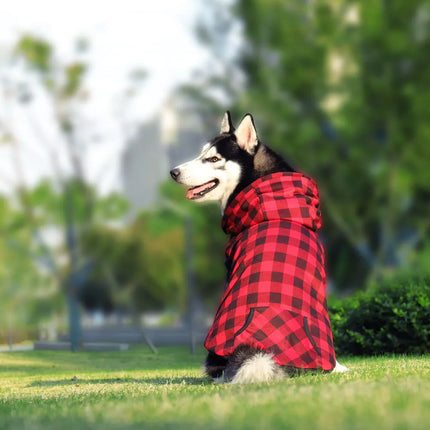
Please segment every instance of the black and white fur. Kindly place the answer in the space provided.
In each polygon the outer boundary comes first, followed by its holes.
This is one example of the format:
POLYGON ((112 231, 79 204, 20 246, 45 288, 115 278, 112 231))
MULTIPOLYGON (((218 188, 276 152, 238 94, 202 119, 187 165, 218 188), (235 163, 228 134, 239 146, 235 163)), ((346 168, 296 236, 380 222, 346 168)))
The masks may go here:
MULTIPOLYGON (((187 198, 201 202, 214 201, 219 202, 223 211, 231 200, 243 189, 259 178, 277 172, 294 172, 293 168, 279 155, 259 141, 252 116, 246 114, 236 130, 232 125, 230 113, 226 112, 222 121, 220 134, 204 145, 198 157, 171 170, 171 176, 177 182, 188 187, 187 198)), ((282 377, 287 369, 283 369, 272 360, 272 355, 252 347, 243 346, 236 349, 230 357, 222 357, 210 352, 206 358, 205 367, 206 373, 217 382, 247 383, 258 382, 268 382, 282 377)), ((344 372, 349 369, 337 363, 333 372, 344 372)))
POLYGON ((236 131, 232 125, 230 115, 227 111, 222 122, 220 135, 204 145, 200 155, 195 159, 185 163, 173 169, 170 173, 177 182, 190 188, 187 198, 201 202, 210 201, 219 201, 223 210, 234 196, 241 190, 258 178, 276 172, 291 172, 295 170, 271 149, 259 142, 251 114, 246 114, 236 131), (193 194, 193 189, 201 192, 193 194))

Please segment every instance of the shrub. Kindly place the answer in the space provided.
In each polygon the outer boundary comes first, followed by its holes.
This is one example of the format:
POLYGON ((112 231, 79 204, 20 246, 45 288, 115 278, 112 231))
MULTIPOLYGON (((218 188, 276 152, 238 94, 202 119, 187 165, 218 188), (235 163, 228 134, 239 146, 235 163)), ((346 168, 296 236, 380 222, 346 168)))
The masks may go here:
POLYGON ((378 288, 373 288, 367 292, 358 295, 332 304, 330 308, 330 312, 334 341, 337 353, 341 355, 377 355, 389 353, 404 353, 421 354, 430 352, 430 278, 425 279, 401 279, 386 281, 378 288))

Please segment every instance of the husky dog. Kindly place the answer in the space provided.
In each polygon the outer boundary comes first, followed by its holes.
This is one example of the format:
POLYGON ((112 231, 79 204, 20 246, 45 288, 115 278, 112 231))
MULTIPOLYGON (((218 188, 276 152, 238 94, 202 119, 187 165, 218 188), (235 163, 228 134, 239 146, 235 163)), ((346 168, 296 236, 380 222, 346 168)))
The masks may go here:
POLYGON ((247 114, 236 131, 232 125, 230 113, 226 112, 221 125, 220 135, 216 137, 203 146, 200 156, 171 170, 171 175, 176 182, 189 187, 187 194, 187 199, 203 202, 213 201, 220 202, 223 211, 228 203, 240 191, 257 179, 275 172, 294 172, 293 168, 279 155, 266 146, 260 143, 258 139, 252 116, 247 114))
POLYGON ((204 344, 209 351, 205 364, 206 373, 216 381, 237 383, 266 382, 298 370, 317 370, 342 372, 348 369, 336 362, 325 296, 324 252, 316 234, 321 223, 317 188, 313 180, 295 170, 279 155, 259 141, 253 119, 250 114, 245 115, 237 129, 233 128, 230 113, 226 112, 222 121, 220 134, 205 145, 198 157, 171 170, 170 174, 176 182, 187 187, 187 198, 200 202, 215 201, 221 204, 223 215, 222 227, 231 238, 226 251, 227 280, 225 293, 204 344))

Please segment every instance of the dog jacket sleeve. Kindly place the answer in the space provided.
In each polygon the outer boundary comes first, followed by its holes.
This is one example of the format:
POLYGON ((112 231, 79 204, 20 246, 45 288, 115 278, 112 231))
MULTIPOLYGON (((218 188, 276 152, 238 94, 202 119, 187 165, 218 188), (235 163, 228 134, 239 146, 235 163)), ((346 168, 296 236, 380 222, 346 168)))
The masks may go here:
POLYGON ((298 368, 332 370, 336 362, 326 301, 326 278, 324 266, 324 251, 316 233, 321 225, 318 191, 313 180, 299 173, 276 173, 257 180, 239 193, 227 207, 222 220, 222 227, 231 237, 226 250, 226 264, 228 269, 226 287, 212 326, 205 340, 205 348, 221 356, 230 356, 238 346, 245 345, 252 346, 273 354, 273 359, 277 364, 298 368))

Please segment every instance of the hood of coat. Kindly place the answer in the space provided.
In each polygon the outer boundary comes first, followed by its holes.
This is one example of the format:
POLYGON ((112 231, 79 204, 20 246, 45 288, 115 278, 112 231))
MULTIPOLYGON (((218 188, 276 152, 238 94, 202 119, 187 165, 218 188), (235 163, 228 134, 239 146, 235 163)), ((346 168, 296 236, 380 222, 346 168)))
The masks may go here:
POLYGON ((222 221, 222 227, 226 234, 235 235, 255 225, 274 220, 284 220, 300 224, 314 231, 318 230, 321 226, 321 215, 319 207, 319 196, 315 182, 309 177, 297 172, 289 173, 282 172, 269 175, 258 179, 239 193, 230 203, 225 210, 222 221))

